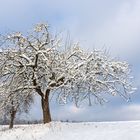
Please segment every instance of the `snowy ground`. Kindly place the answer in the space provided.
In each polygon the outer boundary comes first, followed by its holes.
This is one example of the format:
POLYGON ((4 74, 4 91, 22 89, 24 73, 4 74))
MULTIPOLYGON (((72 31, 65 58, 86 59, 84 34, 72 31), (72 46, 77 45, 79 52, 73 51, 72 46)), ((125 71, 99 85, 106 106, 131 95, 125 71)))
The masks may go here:
POLYGON ((53 122, 50 124, 45 125, 41 124, 37 125, 25 125, 15 126, 15 128, 11 130, 7 130, 7 126, 0 126, 0 140, 140 140, 140 121, 131 121, 129 122, 103 122, 83 123, 67 123, 53 122))

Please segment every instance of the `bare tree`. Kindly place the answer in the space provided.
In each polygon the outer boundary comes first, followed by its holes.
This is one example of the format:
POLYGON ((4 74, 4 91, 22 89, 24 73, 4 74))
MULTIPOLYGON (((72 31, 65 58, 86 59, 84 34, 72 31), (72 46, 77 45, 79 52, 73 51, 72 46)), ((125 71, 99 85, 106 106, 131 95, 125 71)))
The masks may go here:
POLYGON ((107 55, 104 52, 95 50, 92 52, 85 52, 80 48, 78 44, 73 45, 68 49, 62 49, 65 48, 57 36, 51 36, 48 30, 47 24, 37 24, 35 27, 33 32, 29 33, 25 36, 19 32, 10 34, 6 37, 2 46, 3 47, 0 58, 1 63, 0 70, 1 68, 0 78, 4 81, 3 92, 4 94, 5 90, 12 94, 26 91, 28 95, 28 93, 37 93, 41 98, 41 102, 43 114, 43 120, 45 124, 51 121, 50 109, 49 104, 49 97, 55 93, 59 94, 57 99, 59 103, 66 103, 69 98, 77 104, 83 100, 88 99, 90 105, 91 103, 91 97, 93 97, 95 102, 103 103, 105 100, 104 95, 108 94, 113 95, 119 95, 124 98, 128 100, 130 98, 130 94, 135 90, 132 86, 130 74, 130 70, 129 66, 126 62, 122 62, 112 59, 107 55), (58 90, 59 93, 54 91, 58 90))

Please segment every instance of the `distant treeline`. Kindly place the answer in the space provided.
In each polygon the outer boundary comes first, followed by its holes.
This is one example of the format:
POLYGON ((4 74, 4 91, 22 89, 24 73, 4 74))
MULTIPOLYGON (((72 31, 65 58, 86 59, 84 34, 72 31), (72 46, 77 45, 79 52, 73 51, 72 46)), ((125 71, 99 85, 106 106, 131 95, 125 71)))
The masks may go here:
MULTIPOLYGON (((20 119, 16 119, 15 122, 15 124, 39 124, 43 123, 43 120, 26 120, 20 119)), ((73 123, 77 122, 81 122, 83 121, 69 120, 51 120, 54 121, 65 122, 69 122, 73 123)), ((3 120, 0 120, 0 125, 8 125, 9 124, 9 120, 7 119, 3 120)))
MULTIPOLYGON (((44 122, 41 120, 15 120, 15 124, 39 124, 44 122)), ((8 125, 9 124, 9 120, 0 120, 0 125, 8 125)))

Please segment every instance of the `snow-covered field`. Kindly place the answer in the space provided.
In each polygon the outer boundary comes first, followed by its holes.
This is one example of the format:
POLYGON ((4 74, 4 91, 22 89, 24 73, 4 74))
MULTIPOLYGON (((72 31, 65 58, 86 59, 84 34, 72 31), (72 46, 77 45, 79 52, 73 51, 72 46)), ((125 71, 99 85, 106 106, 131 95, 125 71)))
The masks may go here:
POLYGON ((82 123, 67 123, 53 122, 50 124, 42 125, 44 124, 34 125, 16 125, 13 130, 8 130, 7 126, 0 126, 0 140, 140 140, 140 121, 131 121, 129 122, 102 122, 82 123))

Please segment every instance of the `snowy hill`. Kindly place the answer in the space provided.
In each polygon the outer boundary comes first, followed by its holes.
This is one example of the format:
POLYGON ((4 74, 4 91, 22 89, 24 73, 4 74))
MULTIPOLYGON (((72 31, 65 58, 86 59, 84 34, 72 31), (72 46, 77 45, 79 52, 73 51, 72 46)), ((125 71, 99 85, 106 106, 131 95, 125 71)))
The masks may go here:
POLYGON ((42 125, 44 124, 34 125, 16 125, 14 129, 10 130, 7 129, 7 126, 0 126, 0 140, 139 140, 140 138, 140 121, 131 121, 129 122, 102 122, 82 123, 67 123, 53 122, 50 124, 42 125))

